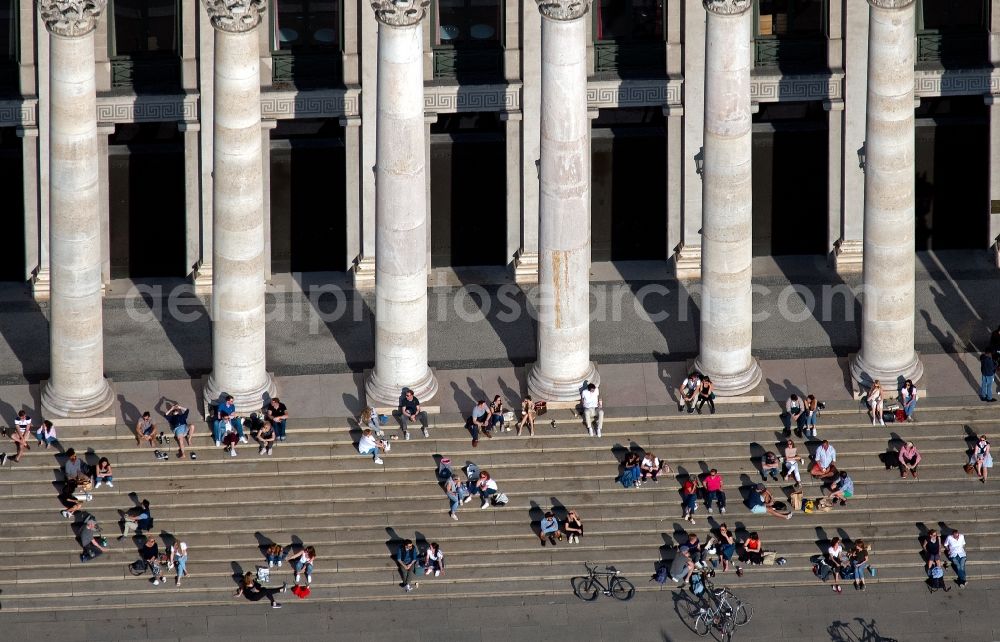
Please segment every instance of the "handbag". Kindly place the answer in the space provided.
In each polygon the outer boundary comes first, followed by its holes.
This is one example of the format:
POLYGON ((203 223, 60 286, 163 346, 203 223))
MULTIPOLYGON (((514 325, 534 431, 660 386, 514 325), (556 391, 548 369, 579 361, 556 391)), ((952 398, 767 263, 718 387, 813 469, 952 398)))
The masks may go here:
POLYGON ((964 469, 967 475, 974 475, 976 472, 975 468, 972 464, 968 463, 964 464, 964 469))
POLYGON ((777 557, 776 551, 763 551, 761 555, 762 555, 762 564, 768 566, 775 565, 777 557))
POLYGON ((547 402, 543 400, 538 401, 534 402, 534 408, 536 415, 540 415, 544 414, 547 410, 547 402))

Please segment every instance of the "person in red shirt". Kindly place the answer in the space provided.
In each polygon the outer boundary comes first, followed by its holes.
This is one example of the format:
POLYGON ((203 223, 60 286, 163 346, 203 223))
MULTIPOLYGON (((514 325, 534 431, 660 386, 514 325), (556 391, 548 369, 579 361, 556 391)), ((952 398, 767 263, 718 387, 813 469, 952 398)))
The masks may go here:
POLYGON ((693 478, 689 477, 682 485, 681 491, 682 497, 683 515, 682 519, 688 520, 691 524, 695 524, 693 514, 697 507, 697 485, 693 478))
POLYGON ((717 503, 720 513, 726 513, 726 496, 723 487, 723 479, 718 473, 716 469, 711 469, 708 475, 704 478, 703 482, 706 492, 706 507, 709 514, 713 512, 712 505, 713 499, 717 503))

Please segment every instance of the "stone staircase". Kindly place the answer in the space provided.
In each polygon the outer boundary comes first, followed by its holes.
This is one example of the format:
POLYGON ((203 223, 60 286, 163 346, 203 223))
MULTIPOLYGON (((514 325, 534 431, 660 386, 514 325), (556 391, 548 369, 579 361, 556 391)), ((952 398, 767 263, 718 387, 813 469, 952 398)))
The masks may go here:
MULTIPOLYGON (((272 456, 258 456, 255 444, 242 446, 236 459, 209 445, 209 431, 201 423, 195 444, 198 460, 155 461, 149 448, 139 449, 126 426, 63 428, 64 446, 87 452, 90 464, 107 455, 115 469, 115 488, 98 488, 85 509, 99 519, 113 551, 85 564, 79 561, 79 547, 56 499, 61 457, 33 446, 21 462, 0 468, 0 539, 0 586, 3 609, 9 612, 150 606, 231 604, 235 573, 264 565, 261 544, 301 542, 315 546, 319 555, 310 600, 328 601, 446 598, 484 591, 496 595, 566 594, 587 560, 616 565, 642 590, 661 590, 648 580, 658 559, 669 558, 689 528, 704 542, 709 527, 724 521, 741 536, 758 530, 767 548, 788 559, 787 566, 751 567, 742 578, 720 573, 715 581, 745 587, 815 585, 809 562, 829 537, 862 538, 874 545, 875 582, 921 582, 925 578, 919 553, 922 528, 958 527, 968 538, 970 582, 999 578, 1000 542, 993 536, 1000 526, 1000 480, 982 484, 962 471, 973 432, 990 432, 997 410, 970 397, 923 400, 916 423, 872 427, 855 403, 831 403, 820 419, 819 434, 837 447, 839 468, 850 472, 856 483, 855 499, 829 513, 797 514, 789 521, 749 513, 737 488, 760 479, 755 460, 764 450, 773 450, 782 430, 775 403, 722 405, 715 416, 679 414, 674 407, 609 410, 602 439, 589 438, 568 410, 553 411, 540 418, 534 439, 502 433, 473 449, 459 416, 434 415, 430 438, 394 441, 383 467, 356 453, 348 419, 291 421, 288 441, 277 445, 272 456), (116 542, 118 512, 134 504, 128 493, 151 501, 158 541, 177 537, 190 545, 189 577, 176 589, 170 572, 166 586, 152 587, 148 575, 134 579, 125 566, 138 557, 133 541, 116 542), (448 518, 448 503, 435 478, 436 455, 449 456, 456 466, 470 460, 491 472, 511 501, 507 507, 481 510, 477 499, 461 508, 458 522, 448 518), (726 478, 728 514, 708 516, 700 505, 695 527, 681 520, 677 476, 714 467, 726 478), (446 574, 421 581, 418 591, 404 595, 392 556, 402 538, 440 542, 446 553, 446 574), (627 491, 615 482, 620 457, 633 446, 650 449, 672 466, 675 474, 627 491), (576 508, 584 520, 586 534, 580 543, 541 547, 532 527, 552 507, 576 508), (893 435, 914 441, 923 454, 919 481, 902 480, 879 461, 893 435)), ((272 569, 272 581, 293 580, 291 568, 272 569)), ((819 497, 819 486, 805 475, 806 497, 819 497)), ((771 484, 777 498, 786 484, 771 484)))

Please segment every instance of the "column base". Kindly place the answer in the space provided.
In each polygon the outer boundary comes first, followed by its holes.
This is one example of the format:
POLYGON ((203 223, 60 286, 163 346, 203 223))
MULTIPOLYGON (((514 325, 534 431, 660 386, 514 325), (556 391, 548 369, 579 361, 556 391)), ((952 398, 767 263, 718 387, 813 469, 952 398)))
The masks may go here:
POLYGON ((863 269, 863 242, 860 240, 847 240, 841 239, 836 242, 832 258, 835 271, 839 274, 854 274, 861 273, 863 269))
POLYGON ((215 379, 214 373, 203 379, 203 400, 207 415, 207 407, 219 400, 222 395, 227 394, 233 396, 236 409, 240 414, 255 412, 261 412, 266 400, 277 395, 277 391, 272 374, 265 372, 266 379, 264 385, 256 389, 242 391, 225 387, 215 379))
POLYGON ((372 257, 359 258, 354 261, 353 276, 354 286, 356 290, 371 290, 375 288, 375 259, 372 257))
POLYGON ((194 294, 197 296, 210 295, 212 292, 212 268, 211 264, 207 264, 201 263, 195 270, 192 275, 192 281, 194 288, 194 294))
POLYGON ((33 298, 37 301, 49 301, 51 294, 51 283, 49 269, 39 269, 34 275, 31 281, 32 291, 33 298))
POLYGON ((911 380, 915 383, 919 381, 923 373, 923 365, 915 351, 912 360, 902 368, 896 369, 885 369, 865 361, 863 354, 859 352, 851 362, 851 377, 863 390, 867 390, 874 380, 879 380, 882 385, 883 389, 898 390, 907 379, 911 380))
POLYGON ((539 257, 537 253, 530 253, 519 251, 515 257, 513 267, 515 284, 538 284, 539 257))
POLYGON ((692 247, 681 246, 674 255, 674 263, 675 277, 680 280, 696 280, 701 278, 701 271, 702 255, 700 246, 690 246, 692 247))
POLYGON ((542 400, 556 403, 565 402, 579 402, 584 381, 600 386, 600 375, 594 362, 589 362, 587 371, 583 376, 569 380, 557 380, 542 373, 537 362, 529 367, 527 382, 528 392, 535 401, 542 400))
MULTIPOLYGON (((115 400, 115 394, 109 380, 102 378, 102 385, 96 394, 84 398, 72 397, 67 395, 62 391, 55 389, 49 380, 43 383, 40 397, 42 414, 45 419, 50 419, 56 424, 74 425, 77 420, 92 418, 104 419, 115 400)), ((103 425, 105 421, 97 421, 103 425)))
POLYGON ((722 374, 714 373, 702 366, 699 358, 694 361, 693 369, 710 377, 713 384, 715 393, 719 396, 725 397, 742 396, 752 391, 760 384, 762 377, 762 372, 756 359, 751 358, 750 366, 743 371, 735 374, 722 374))
POLYGON ((381 406, 398 407, 405 389, 412 390, 416 398, 423 404, 433 398, 438 392, 438 383, 432 370, 428 367, 426 372, 418 381, 400 384, 381 380, 373 369, 365 379, 366 403, 370 406, 381 406))

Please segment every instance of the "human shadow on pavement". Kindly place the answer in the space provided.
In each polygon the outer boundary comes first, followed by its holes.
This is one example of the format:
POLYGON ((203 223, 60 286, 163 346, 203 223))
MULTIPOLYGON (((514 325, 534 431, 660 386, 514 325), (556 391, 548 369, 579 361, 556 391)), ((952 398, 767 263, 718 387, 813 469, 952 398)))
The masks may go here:
POLYGON ((857 626, 858 630, 856 633, 854 624, 840 621, 834 621, 827 629, 831 642, 897 642, 894 638, 882 636, 878 631, 876 620, 873 618, 870 622, 863 618, 858 617, 853 619, 857 626))

